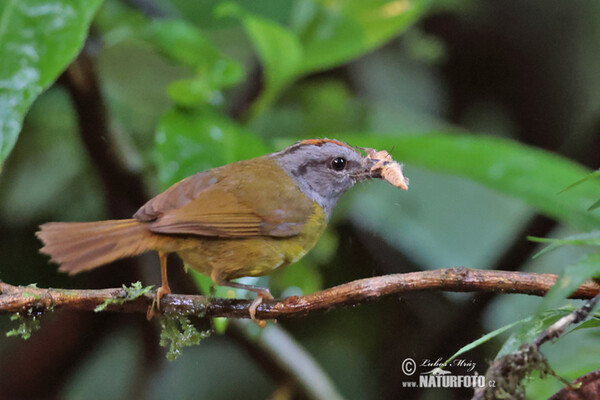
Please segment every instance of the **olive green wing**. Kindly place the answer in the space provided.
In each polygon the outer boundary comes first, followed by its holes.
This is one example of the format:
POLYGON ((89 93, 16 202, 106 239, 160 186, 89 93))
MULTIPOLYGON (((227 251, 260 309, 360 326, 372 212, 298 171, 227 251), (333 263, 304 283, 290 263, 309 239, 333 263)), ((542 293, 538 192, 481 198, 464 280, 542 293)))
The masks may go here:
POLYGON ((246 162, 230 164, 226 176, 222 169, 212 170, 184 179, 147 203, 134 215, 136 219, 149 222, 151 232, 163 234, 238 238, 260 236, 287 237, 299 234, 313 211, 313 202, 303 195, 292 180, 286 175, 282 176, 279 171, 264 167, 262 162, 258 167, 246 162), (240 167, 253 170, 251 178, 244 174, 240 167), (236 179, 228 178, 235 175, 236 179))

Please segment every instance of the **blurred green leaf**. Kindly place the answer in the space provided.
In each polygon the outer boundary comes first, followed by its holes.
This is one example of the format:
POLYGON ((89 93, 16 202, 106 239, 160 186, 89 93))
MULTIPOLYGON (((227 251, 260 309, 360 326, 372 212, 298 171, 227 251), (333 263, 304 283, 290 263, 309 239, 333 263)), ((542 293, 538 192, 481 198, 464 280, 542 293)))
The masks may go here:
POLYGON ((528 236, 528 240, 540 243, 549 243, 551 244, 535 254, 533 258, 537 258, 541 255, 566 245, 595 246, 600 246, 600 231, 594 231, 592 232, 572 235, 565 238, 544 238, 528 236))
POLYGON ((207 60, 213 61, 219 56, 219 52, 197 28, 182 20, 163 20, 150 21, 147 33, 147 39, 161 52, 175 62, 185 65, 191 68, 204 67, 208 64, 207 60))
POLYGON ((243 78, 243 70, 240 64, 221 53, 205 36, 201 31, 192 25, 182 20, 158 20, 152 22, 148 28, 147 38, 159 51, 175 62, 192 68, 196 73, 196 78, 174 82, 168 89, 168 93, 174 101, 187 106, 191 106, 205 102, 217 102, 221 97, 219 90, 225 88, 230 87, 240 82, 243 78))
MULTIPOLYGON (((545 345, 542 350, 544 355, 549 361, 551 366, 558 375, 570 381, 572 381, 598 368, 598 361, 600 358, 600 348, 598 345, 598 337, 597 330, 589 329, 584 329, 562 337, 557 345, 545 345)), ((559 390, 563 388, 564 384, 554 379, 542 379, 536 374, 532 374, 527 383, 527 399, 536 400, 547 400, 559 390)))
POLYGON ((322 288, 322 278, 319 272, 315 267, 308 263, 306 258, 297 262, 280 270, 275 271, 271 276, 270 283, 270 288, 275 296, 287 297, 294 295, 302 295, 316 292, 322 288), (280 290, 281 294, 278 293, 280 290))
POLYGON ((219 92, 213 89, 208 81, 204 78, 197 77, 197 78, 178 80, 169 84, 167 88, 167 93, 171 99, 182 106, 191 107, 205 103, 217 104, 221 101, 222 97, 219 92))
POLYGON ((261 136, 267 138, 275 138, 290 137, 295 139, 322 136, 324 131, 333 136, 338 132, 346 132, 355 130, 359 127, 365 127, 366 118, 368 114, 366 105, 358 99, 346 83, 339 80, 329 79, 319 79, 318 82, 309 81, 301 81, 289 88, 277 103, 251 120, 248 127, 256 132, 260 132, 261 136))
POLYGON ((448 359, 445 362, 445 364, 449 364, 452 360, 461 355, 496 337, 506 331, 520 324, 530 321, 532 317, 527 318, 513 322, 486 334, 480 338, 464 346, 460 349, 448 359))
POLYGON ((595 210, 600 207, 600 200, 597 200, 596 202, 591 205, 588 209, 588 211, 592 211, 595 210))
POLYGON ((307 256, 313 264, 318 264, 325 265, 331 262, 331 261, 337 254, 340 239, 337 234, 336 234, 330 230, 325 230, 314 247, 307 256))
POLYGON ((558 193, 562 193, 575 187, 587 181, 600 176, 600 170, 595 171, 590 173, 586 176, 567 186, 567 187, 563 189, 558 193))
MULTIPOLYGON (((562 193, 589 180, 596 178, 600 176, 600 169, 589 174, 585 177, 573 183, 564 189, 559 192, 562 193)), ((588 209, 588 211, 592 211, 600 207, 600 200, 598 200, 592 204, 588 209)))
POLYGON ((170 61, 178 66, 184 66, 195 72, 194 77, 173 82, 169 85, 167 92, 171 99, 184 106, 191 107, 207 103, 217 104, 222 101, 221 89, 228 88, 237 84, 244 78, 244 72, 242 66, 231 58, 222 53, 206 36, 200 29, 182 19, 149 19, 140 12, 131 9, 121 4, 110 1, 102 8, 97 19, 108 45, 113 46, 121 42, 127 41, 131 43, 140 42, 149 44, 160 54, 170 61))
POLYGON ((560 309, 547 311, 533 317, 522 325, 521 329, 510 336, 503 345, 501 349, 496 356, 496 359, 504 355, 513 353, 524 343, 532 342, 542 331, 546 329, 560 318, 572 312, 574 308, 571 305, 560 309))
POLYGON ((494 263, 514 240, 514 235, 518 234, 528 222, 534 211, 517 200, 503 196, 465 178, 436 173, 409 163, 405 170, 413 185, 406 193, 384 181, 364 183, 352 190, 340 203, 341 208, 350 199, 350 217, 356 225, 376 234, 424 268, 434 269, 450 265, 461 265, 480 268, 494 263))
POLYGON ((191 274, 197 286, 205 296, 212 296, 224 298, 235 298, 235 289, 230 287, 222 286, 218 286, 213 282, 211 278, 197 271, 186 266, 191 274))
POLYGON ((578 326, 570 331, 569 333, 584 329, 596 328, 600 328, 600 317, 596 316, 594 316, 594 317, 582 323, 578 326))
POLYGON ((264 89, 260 97, 254 105, 253 113, 257 113, 273 101, 279 92, 297 78, 302 60, 302 47, 296 35, 288 29, 270 20, 247 12, 235 3, 224 3, 216 9, 217 15, 235 17, 241 21, 260 58, 263 65, 265 80, 264 89))
POLYGON ((195 69, 201 75, 205 75, 214 85, 222 88, 232 86, 240 82, 243 77, 243 71, 240 65, 229 57, 221 53, 200 30, 192 25, 181 20, 159 20, 152 22, 149 28, 149 39, 160 51, 176 62, 183 64, 195 69))
POLYGON ((297 10, 292 15, 292 25, 299 34, 304 50, 304 54, 301 71, 305 74, 338 66, 377 48, 406 29, 427 12, 434 3, 430 0, 394 0, 390 1, 374 0, 305 0, 297 3, 297 10))
POLYGON ((34 103, 28 112, 27 119, 19 139, 19 146, 13 150, 0 179, 0 217, 5 225, 33 224, 47 218, 58 220, 80 220, 106 217, 102 212, 103 198, 97 175, 93 172, 86 155, 81 149, 80 139, 76 135, 76 121, 71 112, 69 95, 63 90, 53 87, 41 95, 34 103), (78 207, 65 207, 65 204, 76 204, 78 207))
POLYGON ((116 0, 108 0, 103 3, 94 19, 94 27, 102 34, 103 46, 110 47, 124 41, 141 38, 146 30, 149 22, 148 18, 141 12, 129 6, 124 2, 116 0))
POLYGON ((538 309, 538 314, 550 308, 556 307, 560 301, 566 298, 582 284, 586 280, 591 278, 600 276, 600 253, 594 253, 585 256, 574 264, 567 266, 562 273, 554 285, 546 295, 543 300, 538 309))
POLYGON ((257 52, 264 68, 265 82, 264 91, 254 105, 251 114, 255 115, 262 111, 278 96, 281 91, 299 77, 317 71, 335 67, 373 50, 406 29, 428 10, 433 2, 429 0, 408 1, 404 0, 387 1, 375 0, 337 0, 331 1, 305 0, 296 2, 296 7, 293 11, 291 28, 285 27, 273 21, 246 11, 236 3, 225 3, 216 8, 217 15, 234 17, 240 20, 257 52))
POLYGON ((0 3, 0 77, 0 165, 8 155, 15 143, 22 126, 23 119, 28 109, 37 96, 50 85, 72 60, 80 50, 84 42, 92 18, 102 0, 31 0, 25 1, 5 0, 0 3))
MULTIPOLYGON (((435 171, 462 176, 484 185, 501 193, 518 198, 547 215, 579 229, 589 230, 600 227, 600 214, 587 212, 587 205, 596 199, 600 191, 600 182, 593 181, 557 196, 557 187, 564 187, 589 173, 586 168, 568 159, 555 154, 502 138, 481 135, 455 134, 405 135, 407 136, 343 134, 337 137, 354 145, 391 150, 394 158, 400 162, 406 163, 408 178, 411 165, 420 165, 435 171)), ((414 188, 417 182, 411 182, 414 188)))
POLYGON ((160 180, 165 188, 184 178, 205 170, 240 160, 256 157, 268 153, 268 148, 255 134, 246 131, 226 116, 213 108, 207 106, 199 109, 191 110, 172 109, 164 114, 158 126, 156 138, 157 164, 160 180))

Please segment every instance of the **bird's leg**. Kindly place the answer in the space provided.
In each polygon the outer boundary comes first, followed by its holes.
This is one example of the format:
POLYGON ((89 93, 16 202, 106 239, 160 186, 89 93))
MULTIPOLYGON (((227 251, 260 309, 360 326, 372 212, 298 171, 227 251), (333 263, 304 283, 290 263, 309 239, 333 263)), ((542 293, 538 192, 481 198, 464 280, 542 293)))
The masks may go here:
POLYGON ((157 291, 157 295, 156 299, 157 303, 157 309, 160 310, 160 301, 163 296, 172 293, 168 284, 167 273, 167 263, 168 253, 159 251, 159 255, 161 267, 161 279, 162 283, 161 287, 157 291))
POLYGON ((147 315, 147 319, 150 320, 155 314, 154 310, 155 306, 158 311, 160 311, 160 301, 163 296, 172 293, 168 284, 167 273, 167 263, 168 253, 166 252, 160 251, 158 252, 161 266, 161 275, 162 285, 157 291, 156 297, 148 310, 147 315))
POLYGON ((244 284, 239 283, 230 281, 223 279, 215 270, 211 275, 211 279, 218 285, 247 290, 250 291, 255 292, 257 295, 256 299, 253 301, 249 308, 249 312, 251 320, 255 323, 261 328, 264 328, 266 325, 266 321, 256 318, 256 313, 257 309, 264 299, 269 300, 273 298, 268 289, 259 286, 244 284))

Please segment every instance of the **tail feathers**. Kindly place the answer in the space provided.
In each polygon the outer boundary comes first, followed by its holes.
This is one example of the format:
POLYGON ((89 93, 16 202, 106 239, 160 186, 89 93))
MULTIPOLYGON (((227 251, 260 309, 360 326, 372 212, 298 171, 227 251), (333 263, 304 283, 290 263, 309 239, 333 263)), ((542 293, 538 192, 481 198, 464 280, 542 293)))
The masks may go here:
POLYGON ((92 269, 119 259, 137 255, 153 249, 154 245, 153 235, 148 229, 145 223, 132 219, 76 223, 47 223, 40 226, 40 230, 35 234, 44 243, 41 252, 50 256, 53 261, 61 265, 59 270, 71 274, 92 269))

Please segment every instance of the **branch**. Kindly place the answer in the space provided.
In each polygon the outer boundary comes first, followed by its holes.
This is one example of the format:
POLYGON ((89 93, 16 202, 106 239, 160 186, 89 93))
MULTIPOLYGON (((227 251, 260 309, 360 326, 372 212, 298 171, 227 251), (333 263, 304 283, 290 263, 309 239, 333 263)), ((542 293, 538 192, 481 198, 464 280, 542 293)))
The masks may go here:
MULTIPOLYGON (((577 388, 556 374, 539 348, 543 344, 561 336, 569 326, 582 322, 589 318, 600 299, 600 294, 585 302, 582 306, 558 320, 538 335, 532 343, 524 343, 513 353, 504 355, 493 362, 486 373, 486 380, 496 385, 477 388, 471 400, 482 400, 490 398, 498 398, 525 399, 525 389, 522 382, 532 371, 537 370, 542 378, 548 375, 552 375, 565 384, 566 389, 561 392, 577 391, 577 388)), ((582 395, 587 393, 598 392, 599 388, 593 384, 598 376, 592 375, 582 380, 584 381, 591 380, 589 387, 585 387, 582 395)), ((597 398, 596 395, 584 398, 597 398)))
MULTIPOLYGON (((457 292, 488 292, 515 293, 544 296, 557 280, 557 275, 504 271, 477 270, 459 267, 455 268, 387 275, 354 281, 315 293, 303 296, 294 296, 281 300, 265 300, 257 309, 257 317, 261 319, 272 319, 304 316, 314 311, 323 310, 375 301, 385 296, 413 291, 438 290, 457 292)), ((90 311, 108 299, 124 298, 126 294, 124 289, 79 290, 55 289, 45 289, 10 285, 0 281, 0 313, 14 313, 33 308, 36 312, 54 308, 63 308, 90 311)), ((165 295, 161 301, 161 310, 167 314, 172 313, 179 315, 197 315, 211 317, 248 318, 251 300, 225 299, 194 295, 165 295)), ((156 295, 151 292, 136 299, 120 304, 108 304, 107 311, 145 313, 156 295)), ((600 293, 600 285, 590 281, 581 285, 570 297, 580 299, 589 299, 600 293)))
POLYGON ((598 295, 589 300, 579 308, 567 315, 561 318, 544 331, 538 335, 533 344, 538 347, 549 341, 557 338, 562 335, 569 326, 585 321, 590 315, 600 299, 600 295, 598 295))

